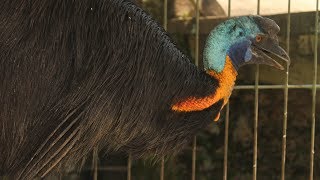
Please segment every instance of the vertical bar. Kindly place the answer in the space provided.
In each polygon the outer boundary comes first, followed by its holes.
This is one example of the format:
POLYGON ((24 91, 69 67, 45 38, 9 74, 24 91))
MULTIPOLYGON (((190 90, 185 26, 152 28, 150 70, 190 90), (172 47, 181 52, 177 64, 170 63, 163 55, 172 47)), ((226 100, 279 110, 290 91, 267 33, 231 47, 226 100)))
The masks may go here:
MULTIPOLYGON (((195 46, 195 65, 198 66, 199 64, 199 0, 196 0, 196 29, 195 46)), ((197 140, 196 135, 193 140, 192 151, 192 180, 195 180, 196 178, 196 148, 197 140)))
POLYGON ((93 151, 93 162, 94 170, 93 179, 96 180, 98 179, 98 149, 96 146, 93 151))
POLYGON ((200 17, 199 12, 199 0, 196 0, 196 30, 195 34, 196 32, 195 37, 196 35, 195 40, 195 63, 197 67, 199 64, 199 15, 200 17))
POLYGON ((258 101, 259 91, 258 87, 259 79, 259 65, 257 65, 255 80, 255 110, 254 127, 254 147, 253 158, 253 180, 256 180, 257 176, 257 150, 258 128, 258 101))
MULTIPOLYGON (((168 20, 167 16, 168 0, 164 0, 164 4, 163 15, 164 20, 163 25, 164 29, 167 30, 167 18, 168 20)), ((160 180, 164 180, 164 167, 165 163, 164 158, 163 156, 161 160, 160 171, 160 180)))
MULTIPOLYGON (((259 65, 257 65, 255 76, 255 110, 254 127, 254 144, 253 151, 254 149, 253 156, 253 180, 256 180, 257 178, 257 158, 258 138, 258 106, 259 88, 258 90, 259 82, 259 65)), ((260 0, 258 0, 257 3, 257 13, 259 16, 260 12, 260 0)))
POLYGON ((161 162, 160 176, 160 180, 164 180, 164 170, 165 162, 164 157, 162 157, 161 162))
POLYGON ((232 16, 231 15, 231 0, 228 0, 228 17, 232 16))
MULTIPOLYGON (((287 117, 288 99, 288 88, 289 70, 289 65, 287 62, 286 74, 285 79, 284 98, 284 116, 283 123, 282 150, 281 170, 281 180, 285 180, 285 174, 286 156, 286 145, 287 127, 287 117)), ((288 10, 287 25, 286 44, 287 52, 289 55, 290 51, 290 41, 291 23, 291 0, 288 0, 288 10)))
POLYGON ((225 130, 225 134, 224 151, 224 165, 223 180, 227 180, 227 171, 228 155, 228 138, 229 122, 229 102, 226 106, 226 113, 225 130))
MULTIPOLYGON (((227 176, 228 162, 228 136, 229 132, 228 134, 229 128, 229 110, 230 112, 229 106, 229 102, 226 106, 226 111, 225 128, 225 134, 224 151, 224 163, 223 176, 223 180, 227 180, 227 176)), ((231 0, 228 0, 228 18, 230 17, 231 13, 231 0)))
POLYGON ((131 180, 131 173, 132 159, 131 155, 130 153, 128 157, 127 168, 127 180, 131 180))
POLYGON ((164 20, 163 25, 165 30, 167 30, 167 12, 168 4, 168 0, 164 0, 164 5, 163 18, 163 22, 164 20))
POLYGON ((195 180, 196 178, 196 146, 197 140, 196 136, 194 136, 192 148, 192 180, 195 180))
POLYGON ((311 136, 311 140, 310 159, 310 180, 313 180, 314 168, 314 148, 315 134, 316 108, 316 93, 317 75, 317 67, 318 61, 317 63, 318 49, 318 43, 319 21, 319 13, 318 8, 319 4, 319 0, 317 0, 316 5, 316 9, 315 28, 315 34, 314 53, 314 75, 312 93, 312 119, 311 136))

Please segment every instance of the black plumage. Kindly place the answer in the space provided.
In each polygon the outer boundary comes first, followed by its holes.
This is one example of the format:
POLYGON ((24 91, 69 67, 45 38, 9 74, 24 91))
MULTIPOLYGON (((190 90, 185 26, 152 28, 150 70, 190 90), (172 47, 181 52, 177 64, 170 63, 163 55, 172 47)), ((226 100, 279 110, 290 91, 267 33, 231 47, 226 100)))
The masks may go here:
POLYGON ((41 0, 28 1, 16 0, 3 0, 0 7, 0 163, 0 176, 11 176, 15 178, 28 179, 47 174, 59 163, 63 165, 80 160, 96 147, 110 151, 121 151, 137 157, 152 155, 160 155, 173 154, 182 149, 197 132, 209 124, 217 115, 222 105, 222 100, 203 111, 184 113, 171 111, 172 104, 190 96, 203 97, 213 93, 218 85, 217 81, 195 66, 176 46, 161 26, 144 11, 129 1, 123 0, 41 0))

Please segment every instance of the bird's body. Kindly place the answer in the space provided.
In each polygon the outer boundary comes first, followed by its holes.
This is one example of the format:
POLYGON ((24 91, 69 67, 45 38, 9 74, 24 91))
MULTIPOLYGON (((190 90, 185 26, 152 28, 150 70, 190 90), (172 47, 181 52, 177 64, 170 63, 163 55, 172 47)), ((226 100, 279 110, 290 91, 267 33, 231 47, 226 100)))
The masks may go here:
MULTIPOLYGON (((203 71, 198 69, 188 58, 177 49, 160 26, 153 21, 144 11, 128 2, 110 0, 105 2, 101 1, 77 1, 71 6, 68 1, 59 0, 34 3, 35 8, 25 6, 16 13, 18 17, 0 17, 7 20, 7 24, 0 27, 2 33, 1 40, 3 45, 0 49, 1 59, 1 83, 2 81, 0 104, 1 124, 0 155, 2 173, 20 173, 42 175, 54 163, 60 160, 64 154, 69 154, 64 160, 78 160, 99 144, 101 148, 110 148, 110 150, 122 150, 137 156, 155 153, 160 155, 175 152, 183 147, 193 135, 213 120, 223 104, 217 102, 213 107, 203 111, 184 113, 172 112, 171 107, 174 103, 191 96, 205 97, 214 93, 219 83, 203 71), (58 7, 53 11, 46 11, 45 5, 58 7), (40 170, 43 165, 43 171, 35 173, 36 168, 40 170), (70 11, 66 11, 62 7, 68 7, 70 11), (77 10, 85 14, 76 14, 77 10), (20 28, 13 27, 12 22, 20 28), (7 39, 7 43, 2 42, 7 39)), ((10 8, 1 12, 9 12, 10 8)))
POLYGON ((161 27, 144 11, 130 2, 123 0, 83 0, 79 1, 55 0, 24 1, 18 0, 5 0, 0 9, 0 169, 0 176, 7 176, 24 179, 30 179, 38 176, 43 177, 60 163, 62 168, 69 163, 77 162, 88 154, 95 147, 109 151, 121 151, 137 157, 152 155, 159 156, 176 153, 186 145, 194 135, 218 117, 220 111, 229 98, 235 80, 236 72, 229 57, 225 67, 231 68, 225 74, 212 69, 200 70, 179 50, 161 27))

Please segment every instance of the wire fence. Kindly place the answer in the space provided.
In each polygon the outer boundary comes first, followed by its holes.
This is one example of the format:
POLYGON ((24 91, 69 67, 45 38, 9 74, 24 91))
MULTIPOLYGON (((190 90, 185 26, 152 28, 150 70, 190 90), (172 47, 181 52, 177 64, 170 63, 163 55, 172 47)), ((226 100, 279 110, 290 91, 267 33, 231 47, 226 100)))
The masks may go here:
MULTIPOLYGON (((282 139, 281 162, 281 180, 285 180, 286 170, 287 136, 288 106, 289 89, 304 89, 312 92, 312 111, 310 123, 311 123, 310 156, 310 165, 309 179, 314 180, 315 139, 316 127, 316 115, 317 89, 320 89, 320 84, 317 83, 318 50, 319 16, 318 10, 319 0, 316 0, 314 11, 315 20, 314 25, 314 38, 313 71, 313 76, 312 83, 308 84, 289 84, 290 70, 287 63, 284 78, 284 83, 276 85, 261 85, 259 81, 260 77, 260 68, 257 64, 254 77, 254 84, 250 85, 239 85, 235 86, 234 91, 246 90, 250 90, 254 91, 254 105, 253 138, 254 138, 252 147, 253 151, 252 168, 252 179, 257 180, 257 168, 259 164, 258 157, 258 143, 259 105, 259 91, 267 89, 274 90, 283 90, 283 95, 284 99, 283 106, 283 120, 282 139)), ((224 158, 223 165, 223 179, 228 180, 228 161, 229 129, 230 112, 233 112, 228 103, 225 108, 226 109, 225 120, 224 158)), ((199 65, 199 52, 200 12, 199 8, 200 6, 200 0, 193 0, 195 4, 195 18, 194 25, 195 29, 194 59, 197 66, 199 65)), ((288 54, 290 54, 291 32, 291 0, 288 0, 287 9, 285 44, 288 54)), ((197 176, 196 168, 197 152, 197 137, 194 137, 192 145, 192 151, 191 171, 191 175, 190 179, 195 180, 197 176)), ((129 156, 126 167, 109 167, 108 171, 127 171, 127 180, 131 180, 132 160, 130 154, 129 156)), ((105 169, 107 168, 98 166, 98 154, 96 150, 93 152, 94 162, 93 160, 94 173, 93 177, 95 180, 99 179, 98 174, 98 170, 105 169)), ((163 25, 166 30, 168 29, 168 0, 163 0, 163 25)), ((163 157, 159 164, 159 179, 164 180, 166 171, 165 162, 165 157, 163 157)), ((232 5, 232 0, 228 0, 228 5, 227 16, 231 17, 232 13, 231 9, 232 5)), ((261 4, 260 0, 257 0, 257 14, 260 14, 260 8, 261 4)))

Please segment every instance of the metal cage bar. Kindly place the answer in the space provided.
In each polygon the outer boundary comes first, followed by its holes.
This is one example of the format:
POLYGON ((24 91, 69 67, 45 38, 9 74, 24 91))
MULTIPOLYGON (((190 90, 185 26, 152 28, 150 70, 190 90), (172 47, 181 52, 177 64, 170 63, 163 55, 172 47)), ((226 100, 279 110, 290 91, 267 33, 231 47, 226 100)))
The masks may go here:
MULTIPOLYGON (((196 0, 196 20, 195 37, 195 65, 198 66, 199 64, 199 21, 200 23, 199 18, 200 15, 199 10, 199 0, 196 0)), ((197 139, 196 135, 193 139, 192 148, 192 174, 191 179, 194 180, 196 179, 196 153, 197 147, 196 149, 197 139)))
POLYGON ((131 175, 132 161, 132 157, 130 153, 128 158, 127 165, 127 180, 131 180, 131 175))
POLYGON ((164 4, 163 7, 164 5, 163 14, 163 25, 165 30, 167 30, 167 26, 168 22, 167 24, 168 16, 167 18, 168 12, 167 14, 168 4, 168 0, 164 0, 164 4))
POLYGON ((315 153, 314 149, 315 135, 316 109, 316 95, 317 87, 316 89, 317 83, 317 69, 318 59, 317 61, 318 55, 318 45, 319 19, 319 13, 318 8, 319 4, 319 0, 317 0, 316 3, 316 12, 315 17, 316 15, 315 22, 315 35, 314 54, 314 76, 313 80, 312 97, 312 119, 311 126, 312 124, 311 131, 311 139, 310 158, 310 180, 313 180, 314 164, 314 153, 315 153))
MULTIPOLYGON (((227 180, 228 164, 228 148, 229 138, 228 140, 229 134, 229 119, 230 107, 228 102, 226 106, 226 110, 225 127, 225 133, 224 150, 224 161, 223 176, 223 180, 227 180)), ((230 18, 231 14, 231 0, 228 0, 228 18, 230 18)))
POLYGON ((98 180, 98 159, 99 161, 98 152, 98 147, 95 147, 93 151, 93 169, 94 167, 93 176, 93 180, 98 180))
MULTIPOLYGON (((256 65, 255 82, 255 86, 254 84, 255 89, 255 93, 254 112, 254 132, 253 151, 253 175, 252 179, 255 180, 256 180, 257 176, 257 162, 258 136, 258 116, 259 106, 258 102, 259 98, 259 78, 260 70, 259 65, 256 65)), ((257 13, 259 16, 260 12, 260 0, 257 0, 257 13)))
MULTIPOLYGON (((305 84, 301 85, 287 85, 288 89, 313 89, 314 85, 312 84, 305 84)), ((286 85, 259 85, 258 89, 282 89, 286 88, 286 85)), ((234 87, 235 90, 254 90, 255 88, 255 86, 253 85, 239 85, 234 87)), ((320 89, 320 84, 316 84, 315 87, 316 89, 320 89)))
POLYGON ((165 159, 163 156, 161 160, 160 174, 160 180, 164 180, 164 174, 165 170, 164 172, 165 166, 165 159))
POLYGON ((229 127, 229 115, 230 111, 229 106, 230 108, 229 103, 226 106, 226 112, 225 129, 225 133, 224 150, 224 163, 223 176, 223 180, 227 180, 227 176, 228 162, 228 143, 229 127))
MULTIPOLYGON (((285 180, 285 174, 286 156, 286 150, 287 124, 287 118, 288 100, 288 91, 289 69, 289 64, 287 63, 285 80, 284 89, 284 107, 283 126, 283 130, 282 135, 283 133, 282 140, 282 149, 281 168, 281 180, 285 180)), ((290 52, 290 39, 291 21, 291 0, 288 0, 288 10, 287 25, 286 44, 286 48, 288 55, 290 52)))
MULTIPOLYGON (((163 26, 166 31, 167 29, 168 19, 167 15, 168 17, 168 0, 164 0, 163 9, 163 26)), ((163 157, 161 158, 160 173, 160 180, 164 180, 165 168, 165 158, 163 157)))

